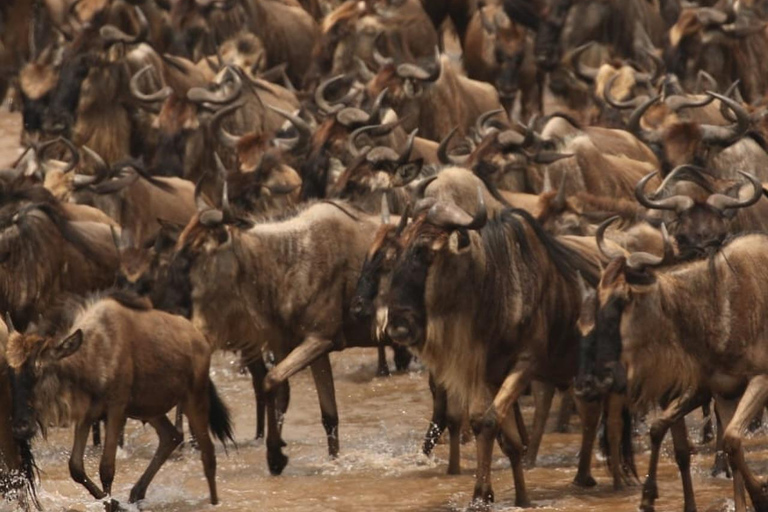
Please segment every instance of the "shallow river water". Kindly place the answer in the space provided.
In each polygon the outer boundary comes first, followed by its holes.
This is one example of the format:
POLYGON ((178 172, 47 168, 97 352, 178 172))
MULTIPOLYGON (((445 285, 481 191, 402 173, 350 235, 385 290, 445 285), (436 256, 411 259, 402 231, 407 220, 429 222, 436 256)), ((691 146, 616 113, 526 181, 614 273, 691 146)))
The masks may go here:
MULTIPOLYGON (((327 512, 378 511, 446 511, 463 509, 471 499, 475 455, 473 442, 462 446, 462 475, 446 476, 448 445, 438 445, 432 458, 421 455, 420 447, 432 410, 426 372, 414 365, 410 371, 386 378, 376 377, 376 351, 357 349, 331 355, 340 417, 340 458, 330 461, 311 374, 304 371, 291 380, 291 401, 283 433, 290 461, 282 476, 274 477, 267 470, 264 445, 253 441, 255 430, 254 399, 249 376, 240 373, 238 359, 229 353, 215 355, 211 375, 234 416, 237 447, 225 450, 217 444, 219 506, 211 507, 198 453, 188 447, 173 455, 151 485, 144 502, 127 510, 186 512, 202 510, 327 512)), ((605 464, 596 459, 593 473, 599 484, 593 489, 580 489, 572 486, 579 446, 578 419, 574 416, 569 434, 546 433, 541 447, 538 467, 525 473, 532 501, 538 510, 627 512, 636 510, 640 500, 640 486, 614 493, 605 464)), ((98 511, 104 507, 70 479, 67 464, 72 438, 70 429, 52 429, 47 440, 38 440, 33 448, 42 473, 41 500, 46 511, 98 511)), ((149 463, 157 443, 153 428, 128 420, 124 448, 119 451, 113 497, 125 505, 131 487, 149 463)), ((694 483, 699 512, 730 509, 731 481, 708 476, 713 457, 711 446, 698 447, 693 459, 694 483)), ((682 489, 668 440, 660 466, 658 511, 682 511, 682 489)), ((495 511, 514 510, 514 491, 508 460, 496 449, 493 467, 493 484, 496 496, 495 511)), ((18 154, 19 116, 0 113, 0 166, 14 160, 18 154)), ((748 458, 760 474, 766 474, 768 455, 761 440, 765 431, 749 442, 748 458)), ((648 462, 647 435, 637 436, 638 470, 642 477, 648 462)), ((86 458, 87 473, 98 482, 98 450, 89 446, 86 458)), ((530 422, 532 411, 530 396, 522 401, 525 418, 530 422)), ((692 439, 699 440, 697 412, 691 429, 692 439)), ((0 503, 0 510, 14 509, 0 503)))

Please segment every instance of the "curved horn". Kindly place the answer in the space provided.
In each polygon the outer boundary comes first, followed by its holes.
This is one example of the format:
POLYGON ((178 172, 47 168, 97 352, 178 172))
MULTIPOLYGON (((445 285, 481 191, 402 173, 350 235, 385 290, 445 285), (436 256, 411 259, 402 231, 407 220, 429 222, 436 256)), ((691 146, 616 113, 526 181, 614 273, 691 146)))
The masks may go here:
POLYGON ((599 69, 581 65, 581 57, 584 52, 595 44, 594 42, 589 42, 579 47, 572 52, 571 61, 576 75, 583 80, 589 83, 593 83, 597 76, 599 69))
POLYGON ((373 46, 372 55, 377 64, 381 68, 390 65, 394 64, 394 59, 390 57, 385 57, 379 52, 378 47, 379 40, 384 36, 384 31, 378 33, 374 40, 373 46))
POLYGON ((194 198, 196 207, 198 214, 211 208, 211 206, 203 199, 202 192, 202 185, 204 177, 202 175, 195 185, 194 194, 194 198))
POLYGON ((559 160, 573 157, 576 154, 568 154, 551 151, 540 151, 533 155, 531 155, 524 151, 524 153, 536 163, 547 165, 559 161, 559 160))
POLYGON ((711 91, 707 91, 707 95, 713 96, 726 104, 736 117, 736 121, 731 126, 723 127, 725 126, 700 125, 704 142, 718 144, 716 143, 727 144, 733 142, 746 133, 750 125, 750 117, 746 110, 734 100, 730 98, 711 91))
POLYGON ((634 270, 642 270, 647 267, 658 266, 671 262, 674 258, 674 254, 672 246, 670 242, 669 235, 665 224, 661 223, 661 229, 664 251, 663 255, 659 256, 644 252, 637 252, 631 253, 627 260, 627 265, 634 270))
POLYGON ((229 148, 236 148, 241 138, 242 137, 233 135, 224 129, 221 125, 222 120, 227 116, 231 114, 243 106, 243 102, 227 106, 219 110, 212 115, 209 122, 211 131, 215 134, 222 145, 229 148))
POLYGON ((514 130, 511 129, 505 130, 499 133, 496 138, 497 143, 504 149, 507 150, 515 148, 524 147, 530 142, 530 140, 527 134, 525 136, 514 130))
POLYGON ((6 312, 5 317, 5 322, 7 326, 9 334, 12 334, 17 332, 13 323, 11 316, 9 312, 6 312))
POLYGON ((405 210, 401 216, 395 232, 395 236, 398 237, 401 235, 407 225, 410 215, 412 211, 412 207, 413 205, 409 202, 407 205, 405 210))
POLYGON ((712 194, 707 200, 707 204, 722 212, 728 209, 746 208, 755 204, 759 201, 763 194, 763 187, 759 179, 750 173, 737 171, 749 181, 753 188, 753 193, 751 197, 745 200, 741 200, 722 194, 712 194))
POLYGON ((389 207, 388 198, 386 193, 383 193, 381 200, 381 218, 382 224, 389 225, 391 221, 391 219, 389 207))
POLYGON ((697 108, 705 106, 713 102, 714 98, 710 96, 706 96, 702 99, 696 100, 686 96, 676 95, 667 97, 665 103, 672 111, 676 112, 683 109, 690 108, 697 108))
POLYGON ((504 113, 504 109, 495 109, 486 112, 480 115, 477 119, 475 125, 475 131, 481 138, 485 138, 489 133, 492 128, 487 125, 488 121, 493 117, 500 113, 504 113))
POLYGON ((375 99, 371 107, 370 112, 370 117, 368 122, 375 124, 380 123, 381 119, 381 113, 383 102, 386 97, 388 93, 388 88, 384 88, 375 99))
POLYGON ((299 137, 290 146, 290 150, 295 150, 304 148, 310 139, 312 135, 311 127, 300 117, 291 113, 271 105, 265 105, 270 109, 290 122, 296 129, 299 137))
POLYGON ((332 103, 328 102, 325 96, 326 89, 331 85, 345 78, 346 74, 339 74, 329 79, 322 81, 316 88, 314 96, 315 102, 319 109, 328 114, 334 114, 344 108, 344 106, 340 104, 342 100, 332 103))
POLYGON ((556 195, 552 202, 552 206, 554 207, 556 211, 561 211, 565 207, 566 199, 566 187, 567 171, 564 170, 561 177, 561 181, 556 195))
POLYGON ((487 222, 487 209, 484 200, 482 187, 478 185, 478 209, 474 216, 470 217, 466 212, 453 203, 437 202, 430 208, 426 220, 436 226, 445 227, 451 229, 461 228, 471 230, 477 230, 482 228, 487 222))
POLYGON ((614 73, 606 84, 603 91, 603 96, 606 102, 612 107, 616 109, 628 109, 637 108, 639 100, 639 98, 632 98, 628 100, 617 100, 612 93, 612 89, 615 82, 619 77, 619 73, 614 73))
POLYGON ((149 94, 142 93, 139 87, 139 81, 143 75, 153 68, 153 64, 149 64, 133 75, 129 83, 130 92, 134 97, 140 101, 148 103, 152 103, 165 101, 172 93, 174 91, 168 86, 166 86, 156 92, 149 94))
POLYGON ((415 193, 415 197, 420 199, 424 197, 426 190, 431 183, 435 181, 439 177, 435 175, 436 176, 431 176, 422 180, 416 188, 415 193))
POLYGON ((718 84, 714 77, 707 72, 703 70, 698 70, 697 76, 694 88, 694 93, 699 94, 703 94, 705 90, 718 90, 718 84), (702 83, 706 82, 706 86, 702 87, 702 83))
MULTIPOLYGON (((734 98, 735 101, 742 103, 743 99, 738 88, 741 79, 737 79, 732 83, 724 93, 725 96, 734 98)), ((720 112, 724 119, 732 123, 736 122, 737 119, 725 103, 721 102, 720 105, 720 112)))
POLYGON ((361 78, 366 82, 370 82, 376 75, 369 69, 367 64, 360 58, 356 56, 355 59, 358 68, 358 72, 361 78))
POLYGON ((552 186, 550 173, 548 168, 547 167, 544 171, 542 188, 541 193, 543 194, 551 192, 553 190, 552 186))
POLYGON ((61 136, 43 143, 35 148, 35 152, 38 157, 42 157, 43 163, 47 160, 44 156, 47 149, 54 144, 59 142, 64 144, 70 156, 70 158, 65 168, 61 172, 65 174, 73 170, 79 164, 80 158, 79 152, 72 142, 65 137, 61 136))
POLYGON ((656 189, 654 193, 654 197, 658 196, 669 184, 684 178, 679 175, 686 171, 692 171, 698 175, 703 176, 703 168, 690 164, 677 165, 671 172, 669 172, 662 182, 656 189))
MULTIPOLYGON (((187 95, 188 100, 195 103, 208 103, 222 105, 228 105, 238 99, 242 91, 242 81, 238 73, 234 71, 229 66, 225 73, 232 77, 232 88, 228 94, 223 94, 218 91, 214 92, 202 87, 193 87, 188 90, 187 95)), ((218 86, 221 87, 223 83, 218 86)))
POLYGON ((458 129, 458 127, 454 127, 451 131, 440 143, 437 150, 437 155, 440 162, 445 165, 450 165, 463 166, 468 162, 470 155, 464 155, 460 157, 451 155, 448 151, 448 145, 458 129))
POLYGON ((646 142, 657 142, 660 138, 660 134, 655 131, 647 131, 641 128, 640 122, 646 111, 654 104, 660 100, 660 96, 657 95, 650 98, 634 110, 627 123, 627 131, 635 135, 642 140, 646 142))
POLYGON ((139 27, 138 33, 133 36, 127 34, 113 25, 105 25, 100 28, 99 33, 102 39, 109 44, 121 42, 127 44, 135 44, 146 40, 149 30, 149 26, 146 18, 142 10, 136 5, 134 9, 137 19, 139 27))
POLYGON ((623 253, 605 245, 604 236, 606 229, 613 223, 621 217, 618 215, 614 215, 600 224, 595 234, 597 246, 600 252, 608 259, 613 259, 624 255, 623 253))
POLYGON ((83 145, 82 150, 94 161, 95 165, 95 175, 107 174, 109 169, 108 166, 101 156, 87 146, 83 145))
POLYGON ((406 142, 405 146, 399 156, 397 163, 398 165, 402 165, 408 162, 413 149, 414 141, 419 129, 415 128, 409 135, 406 142))
POLYGON ((635 196, 639 203, 643 206, 650 209, 665 210, 675 211, 679 213, 692 207, 694 203, 693 199, 687 196, 677 195, 658 200, 652 200, 645 195, 645 189, 646 185, 652 178, 658 174, 657 170, 640 179, 635 188, 635 196))

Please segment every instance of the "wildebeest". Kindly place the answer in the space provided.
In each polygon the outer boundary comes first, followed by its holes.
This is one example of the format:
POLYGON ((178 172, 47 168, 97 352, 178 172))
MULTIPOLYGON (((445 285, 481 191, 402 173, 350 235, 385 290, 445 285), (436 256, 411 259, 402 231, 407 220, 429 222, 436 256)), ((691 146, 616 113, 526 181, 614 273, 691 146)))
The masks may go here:
MULTIPOLYGON (((512 463, 518 506, 529 504, 521 464, 522 446, 513 417, 505 414, 532 378, 567 384, 576 373, 565 353, 577 354, 578 339, 575 324, 579 311, 579 293, 576 281, 576 270, 594 277, 597 263, 546 234, 531 216, 522 210, 509 209, 489 221, 481 198, 479 211, 472 217, 452 204, 433 200, 427 211, 420 212, 400 236, 404 249, 395 266, 386 305, 388 310, 387 334, 394 342, 407 345, 418 353, 437 381, 469 407, 471 424, 476 433, 478 468, 473 500, 484 503, 494 500, 490 479, 490 460, 494 439, 499 431, 505 439, 505 449, 512 463)), ((586 426, 576 483, 593 486, 594 481, 588 472, 595 425, 586 426)))
POLYGON ((30 510, 33 506, 40 507, 37 502, 35 464, 29 441, 14 438, 12 430, 12 418, 10 413, 13 409, 13 402, 10 369, 6 360, 4 347, 7 345, 9 333, 6 324, 0 320, 0 345, 4 348, 0 352, 0 410, 5 411, 0 417, 0 496, 8 500, 15 500, 24 511, 30 510))
MULTIPOLYGON (((737 511, 746 510, 742 484, 746 487, 757 511, 768 507, 764 488, 745 464, 740 438, 748 424, 764 405, 765 348, 762 339, 766 333, 762 287, 766 279, 763 262, 767 240, 764 235, 744 235, 735 238, 710 259, 684 263, 659 270, 655 269, 672 261, 671 247, 666 247, 664 257, 638 252, 628 256, 616 255, 604 271, 600 283, 596 358, 593 383, 597 389, 625 391, 638 404, 652 404, 662 400, 664 412, 651 426, 652 469, 658 461, 658 450, 665 433, 671 426, 675 440, 675 455, 684 477, 685 510, 696 510, 689 473, 689 453, 683 417, 712 393, 716 395, 725 430, 724 443, 734 474, 734 496, 737 511), (720 397, 737 397, 743 393, 735 408, 720 397)), ((657 494, 654 468, 645 483, 642 507, 651 511, 657 494)))
POLYGON ((15 323, 23 328, 50 307, 62 292, 81 294, 109 287, 113 283, 118 264, 116 251, 113 244, 109 225, 97 222, 73 220, 60 205, 47 192, 43 194, 30 188, 10 189, 6 193, 5 200, 0 208, 0 261, 4 262, 0 280, 0 310, 8 312, 15 323))
MULTIPOLYGON (((349 346, 374 346, 368 324, 351 321, 349 305, 364 256, 376 231, 378 218, 366 215, 343 202, 321 202, 299 209, 298 213, 281 221, 262 221, 254 225, 231 216, 226 195, 221 210, 205 209, 191 220, 179 238, 171 270, 189 291, 194 324, 222 348, 242 351, 247 361, 261 356, 262 347, 269 347, 280 362, 267 376, 264 387, 268 392, 310 363, 318 390, 323 424, 327 434, 330 456, 338 455, 338 416, 328 351, 349 346), (239 300, 231 300, 234 292, 239 300)), ((271 472, 279 474, 286 465, 273 405, 268 406, 267 458, 271 472)))
POLYGON ((110 293, 90 298, 62 313, 62 319, 36 332, 12 333, 6 351, 13 378, 13 431, 16 438, 30 440, 35 436, 38 423, 57 422, 67 418, 75 423, 75 439, 69 463, 71 478, 84 486, 97 500, 110 495, 115 472, 115 459, 119 433, 128 417, 149 422, 157 432, 160 442, 152 462, 130 492, 130 503, 142 500, 153 477, 180 442, 180 434, 166 417, 166 413, 179 403, 189 421, 191 430, 199 445, 212 504, 218 503, 215 476, 216 462, 214 448, 208 433, 209 428, 222 443, 233 436, 228 410, 219 397, 208 375, 211 349, 204 337, 183 317, 155 310, 144 300, 126 294, 110 293), (99 471, 102 489, 86 475, 83 459, 87 438, 91 424, 106 415, 106 437, 99 471))

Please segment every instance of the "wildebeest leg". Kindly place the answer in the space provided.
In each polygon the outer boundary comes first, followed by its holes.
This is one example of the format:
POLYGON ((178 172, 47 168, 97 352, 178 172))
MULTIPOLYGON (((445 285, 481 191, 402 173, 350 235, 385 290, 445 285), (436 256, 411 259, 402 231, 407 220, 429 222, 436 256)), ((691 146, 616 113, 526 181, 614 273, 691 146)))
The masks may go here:
POLYGON ((84 454, 90 430, 93 422, 87 419, 84 421, 80 422, 75 426, 74 433, 74 440, 72 452, 69 461, 69 468, 72 479, 76 482, 84 486, 93 497, 97 499, 103 499, 106 495, 86 474, 84 466, 84 454))
POLYGON ((177 405, 175 413, 175 427, 181 435, 183 441, 184 435, 183 418, 183 414, 180 405, 177 405))
POLYGON ((216 473, 216 459, 214 447, 208 431, 210 407, 210 402, 206 393, 188 398, 185 408, 191 434, 197 440, 201 455, 205 476, 209 486, 210 498, 212 504, 217 504, 218 500, 215 477, 216 473))
POLYGON ((755 476, 746 463, 742 446, 742 436, 745 430, 757 414, 762 412, 763 408, 768 400, 768 375, 758 375, 751 379, 737 407, 732 419, 727 425, 724 434, 724 448, 729 457, 734 477, 734 484, 737 479, 737 474, 742 478, 754 507, 757 512, 768 512, 768 488, 755 476))
POLYGON ((145 471, 130 492, 129 502, 134 503, 140 500, 144 499, 148 486, 156 474, 171 454, 181 443, 181 435, 175 427, 165 415, 161 415, 148 421, 157 432, 159 439, 159 443, 153 458, 145 471))
POLYGON ((571 418, 574 412, 575 406, 572 389, 570 389, 562 393, 562 397, 559 411, 555 428, 555 432, 560 433, 568 433, 571 418))
POLYGON ((429 427, 424 439, 423 448, 424 455, 430 455, 447 424, 447 391, 441 386, 437 386, 431 373, 429 375, 429 386, 433 396, 433 408, 432 419, 429 427))
POLYGON ((514 369, 507 376, 498 391, 494 397, 491 405, 485 413, 483 420, 486 423, 494 424, 498 426, 506 417, 511 407, 518 399, 530 382, 529 369, 527 364, 523 363, 514 369))
POLYGON ((627 419, 632 420, 628 412, 625 416, 624 411, 627 399, 624 394, 610 393, 605 400, 605 415, 607 442, 614 489, 619 491, 626 484, 634 483, 633 479, 636 475, 634 460, 627 460, 633 457, 631 450, 631 425, 624 425, 627 419), (624 452, 625 442, 630 444, 628 454, 624 452))
POLYGON ((408 348, 395 344, 394 343, 393 347, 395 367, 397 371, 406 371, 408 368, 413 358, 412 354, 408 348))
POLYGON ((265 421, 266 403, 266 398, 263 385, 267 370, 265 363, 261 357, 257 357, 246 365, 251 377, 255 398, 256 414, 257 422, 255 439, 262 439, 264 436, 265 421))
POLYGON ((377 367, 377 376, 385 377, 390 376, 390 372, 387 364, 385 346, 381 341, 377 345, 378 358, 377 367))
POLYGON ((702 427, 702 435, 700 443, 702 444, 706 444, 710 442, 714 439, 713 424, 710 403, 708 402, 702 406, 702 414, 704 418, 704 424, 702 427))
MULTIPOLYGON (((730 425, 735 413, 738 404, 738 400, 727 400, 717 395, 715 396, 716 410, 719 412, 721 423, 723 427, 723 436, 727 426, 730 425)), ((747 511, 743 474, 734 470, 732 479, 734 498, 734 512, 745 512, 747 511)), ((729 458, 729 462, 733 465, 733 459, 729 458)))
POLYGON ((315 336, 308 336, 300 345, 295 348, 273 368, 268 373, 264 381, 264 386, 265 392, 270 392, 273 388, 282 383, 287 381, 290 377, 308 366, 314 361, 331 350, 333 347, 333 341, 315 336))
POLYGON ((581 487, 591 487, 597 484, 591 474, 591 465, 592 455, 602 408, 600 402, 588 402, 577 398, 576 404, 582 423, 582 439, 578 465, 577 473, 573 481, 574 484, 581 487))
POLYGON ((282 449, 285 445, 284 441, 281 439, 279 421, 277 417, 275 392, 267 393, 267 437, 266 441, 267 451, 267 459, 269 470, 272 475, 280 475, 287 464, 289 458, 282 453, 282 449))
POLYGON ((553 384, 540 381, 533 381, 532 386, 532 392, 534 400, 535 410, 529 446, 525 456, 525 467, 530 468, 535 467, 537 455, 544 432, 548 416, 550 411, 555 390, 555 386, 553 384))
POLYGON ((103 451, 100 463, 99 472, 103 489, 107 496, 111 495, 111 489, 115 473, 115 463, 118 441, 126 420, 124 410, 109 410, 107 414, 105 426, 105 438, 103 451))
POLYGON ((716 450, 715 461, 710 474, 714 477, 724 474, 727 478, 731 478, 731 472, 728 463, 727 457, 724 451, 723 442, 724 425, 719 408, 719 400, 715 400, 714 409, 714 413, 716 425, 716 450))
POLYGON ((510 461, 514 479, 516 496, 515 503, 516 507, 529 507, 530 503, 525 482, 522 460, 525 447, 522 441, 522 437, 519 431, 515 415, 510 415, 504 421, 498 436, 498 441, 503 451, 510 461))
POLYGON ((339 449, 338 428, 339 421, 335 395, 335 390, 330 360, 328 354, 324 354, 311 364, 312 375, 317 389, 321 412, 322 423, 327 435, 329 455, 334 458, 338 456, 339 449))
POLYGON ((93 446, 97 447, 101 446, 101 439, 100 420, 98 420, 92 424, 92 438, 93 446))
POLYGON ((499 425, 494 421, 487 421, 486 415, 487 409, 491 403, 491 395, 485 386, 476 384, 470 399, 469 410, 470 424, 475 435, 477 457, 476 480, 470 509, 484 510, 488 508, 488 504, 494 501, 491 478, 491 467, 493 448, 499 425))
MULTIPOLYGON (((461 474, 460 459, 460 451, 462 423, 465 415, 465 411, 460 402, 456 397, 447 396, 447 400, 446 416, 448 429, 450 437, 450 442, 449 461, 447 474, 452 475, 457 475, 461 474)), ((444 395, 448 393, 443 390, 444 395)))
POLYGON ((690 447, 687 430, 684 417, 674 424, 671 428, 675 454, 675 459, 680 473, 683 486, 684 498, 684 512, 696 512, 696 507, 690 468, 690 447))
POLYGON ((658 496, 656 478, 661 444, 668 429, 690 412, 701 405, 709 396, 689 390, 673 400, 665 407, 662 415, 653 422, 650 429, 651 451, 648 473, 644 483, 640 510, 644 512, 654 512, 654 501, 658 496))

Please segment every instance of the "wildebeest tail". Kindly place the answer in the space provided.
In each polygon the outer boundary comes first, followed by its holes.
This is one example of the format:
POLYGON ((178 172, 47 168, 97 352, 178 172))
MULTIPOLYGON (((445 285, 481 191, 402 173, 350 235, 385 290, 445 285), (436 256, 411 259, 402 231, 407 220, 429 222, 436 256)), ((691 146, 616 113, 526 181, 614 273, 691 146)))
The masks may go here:
POLYGON ((209 382, 209 400, 210 404, 209 413, 209 427, 214 436, 222 442, 226 446, 228 439, 234 444, 234 438, 233 429, 230 411, 224 403, 218 393, 213 382, 209 382))

